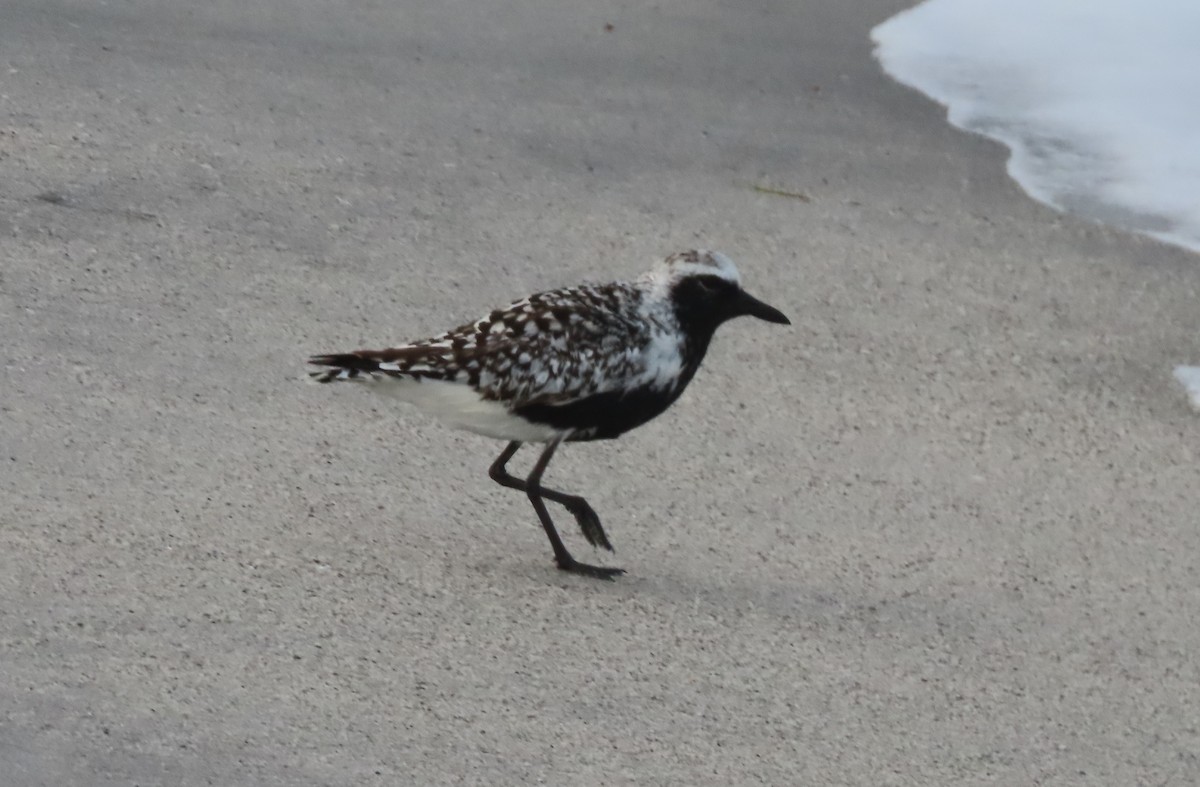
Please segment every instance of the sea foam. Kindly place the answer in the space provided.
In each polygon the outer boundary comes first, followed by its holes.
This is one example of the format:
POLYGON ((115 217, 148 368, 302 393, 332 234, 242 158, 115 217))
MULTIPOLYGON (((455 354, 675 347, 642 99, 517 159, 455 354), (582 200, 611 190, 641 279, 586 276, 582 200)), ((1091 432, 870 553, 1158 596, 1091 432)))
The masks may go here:
POLYGON ((1174 373, 1176 378, 1184 388, 1188 396, 1189 401, 1194 410, 1200 412, 1200 367, 1182 365, 1175 368, 1174 373))
POLYGON ((1030 195, 1057 208, 1200 251, 1200 31, 1200 1, 1186 0, 930 0, 875 27, 876 54, 887 74, 945 104, 952 124, 999 140, 1012 150, 1007 171, 1030 195))

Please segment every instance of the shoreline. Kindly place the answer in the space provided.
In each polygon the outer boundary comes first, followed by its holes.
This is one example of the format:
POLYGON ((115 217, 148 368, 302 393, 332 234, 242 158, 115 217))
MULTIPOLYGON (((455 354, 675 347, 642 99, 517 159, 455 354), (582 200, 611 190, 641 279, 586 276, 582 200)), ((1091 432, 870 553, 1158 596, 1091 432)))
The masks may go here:
MULTIPOLYGON (((1086 20, 1034 3, 1014 15, 1012 7, 968 9, 954 0, 931 0, 887 20, 871 30, 875 58, 890 77, 943 106, 948 124, 994 140, 1009 149, 1005 170, 1030 197, 1064 213, 1156 239, 1200 255, 1200 228, 1190 196, 1191 183, 1178 175, 1191 169, 1186 158, 1174 160, 1169 176, 1156 150, 1178 148, 1174 141, 1188 139, 1188 119, 1181 116, 1177 102, 1165 100, 1149 86, 1171 84, 1173 74, 1186 73, 1190 54, 1177 44, 1172 29, 1186 29, 1189 12, 1176 7, 1177 18, 1139 28, 1147 14, 1129 14, 1125 7, 1102 8, 1086 20), (1026 41, 1018 56, 1010 46, 1036 28, 1042 33, 1026 41), (1093 44, 1106 40, 1102 55, 1093 44)), ((1169 19, 1167 8, 1156 15, 1169 19)))

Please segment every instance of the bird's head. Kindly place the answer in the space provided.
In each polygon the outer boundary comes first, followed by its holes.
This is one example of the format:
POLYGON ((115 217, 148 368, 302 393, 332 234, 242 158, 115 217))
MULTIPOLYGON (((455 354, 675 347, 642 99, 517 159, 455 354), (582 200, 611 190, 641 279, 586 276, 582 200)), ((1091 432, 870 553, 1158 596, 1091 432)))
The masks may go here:
POLYGON ((671 255, 651 272, 650 277, 656 291, 671 300, 680 323, 713 329, 729 319, 741 316, 751 316, 773 323, 790 325, 790 320, 780 311, 749 294, 742 288, 738 271, 731 259, 720 251, 692 250, 671 255))

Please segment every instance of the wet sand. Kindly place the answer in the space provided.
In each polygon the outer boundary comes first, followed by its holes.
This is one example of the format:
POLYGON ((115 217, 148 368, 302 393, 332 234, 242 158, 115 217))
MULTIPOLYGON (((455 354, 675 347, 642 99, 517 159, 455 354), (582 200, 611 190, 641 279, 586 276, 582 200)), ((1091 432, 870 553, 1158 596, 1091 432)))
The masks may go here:
MULTIPOLYGON (((412 10, 371 2, 152 3, 6 2, 0 32, 0 447, 0 759, 8 785, 733 784, 1191 784, 1200 779, 1198 513, 1200 425, 1171 369, 1200 360, 1200 257, 1040 207, 1004 176, 1004 149, 948 127, 938 107, 885 78, 871 59, 868 31, 904 3, 598 4, 449 2, 412 10), (567 446, 547 482, 585 495, 601 515, 628 575, 611 585, 559 574, 527 501, 486 478, 499 444, 446 429, 365 392, 303 385, 306 354, 398 342, 441 330, 536 289, 637 274, 655 258, 691 246, 720 248, 738 261, 747 285, 793 317, 792 329, 743 321, 725 327, 684 399, 658 421, 611 444, 567 446)), ((594 557, 563 515, 558 518, 577 557, 594 557)))

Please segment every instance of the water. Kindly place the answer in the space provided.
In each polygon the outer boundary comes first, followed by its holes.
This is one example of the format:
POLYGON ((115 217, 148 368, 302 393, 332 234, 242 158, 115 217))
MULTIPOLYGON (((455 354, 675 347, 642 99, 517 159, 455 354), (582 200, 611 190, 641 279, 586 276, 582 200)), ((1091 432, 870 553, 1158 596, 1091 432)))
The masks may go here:
POLYGON ((1200 252, 1200 0, 930 0, 887 21, 872 31, 877 56, 887 74, 946 105, 951 123, 998 140, 1011 148, 1008 173, 1032 196, 1059 209, 1156 237, 1200 252))
POLYGON ((1200 412, 1200 367, 1192 366, 1185 366, 1181 365, 1176 367, 1174 371, 1175 377, 1184 388, 1187 393, 1189 401, 1192 406, 1196 411, 1200 412))

